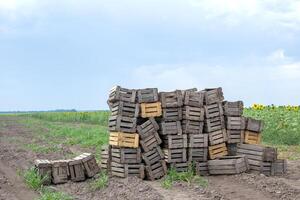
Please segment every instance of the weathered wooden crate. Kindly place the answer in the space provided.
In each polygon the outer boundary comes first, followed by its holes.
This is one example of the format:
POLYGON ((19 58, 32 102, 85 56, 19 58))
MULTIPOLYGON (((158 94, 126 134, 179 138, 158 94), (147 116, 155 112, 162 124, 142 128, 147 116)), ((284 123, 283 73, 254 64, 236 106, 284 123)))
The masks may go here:
POLYGON ((206 147, 202 148, 188 148, 187 152, 188 154, 188 161, 193 162, 191 161, 203 162, 207 161, 208 157, 208 148, 206 147))
POLYGON ((52 161, 52 182, 55 184, 65 183, 69 180, 68 179, 70 172, 69 174, 69 169, 68 164, 69 160, 55 160, 57 161, 52 161))
POLYGON ((171 163, 186 162, 187 160, 187 149, 185 148, 181 148, 177 149, 163 149, 164 156, 165 160, 167 163, 171 163))
POLYGON ((200 107, 184 106, 182 110, 182 118, 186 120, 201 121, 205 120, 204 119, 204 109, 200 107))
POLYGON ((244 137, 245 131, 243 130, 231 130, 227 129, 226 132, 227 130, 227 135, 228 139, 227 143, 231 144, 236 143, 240 143, 244 142, 244 137))
POLYGON ((136 164, 141 163, 141 149, 139 148, 124 148, 112 147, 111 150, 111 158, 113 162, 116 162, 122 164, 136 164))
POLYGON ((181 122, 179 121, 169 122, 163 121, 159 124, 160 127, 159 131, 158 131, 160 135, 182 135, 182 129, 181 122))
POLYGON ((166 136, 162 136, 163 143, 162 147, 164 148, 171 149, 183 148, 187 148, 187 135, 164 135, 166 136))
POLYGON ((246 129, 244 139, 244 143, 249 144, 260 144, 261 142, 261 134, 256 132, 248 131, 246 129))
POLYGON ((138 103, 150 103, 157 102, 159 100, 158 95, 158 89, 156 88, 147 88, 145 89, 141 89, 137 90, 137 99, 138 103))
POLYGON ((51 184, 52 172, 52 162, 48 160, 42 160, 38 159, 36 160, 35 161, 35 168, 37 171, 37 173, 41 176, 43 180, 43 184, 46 185, 47 185, 51 184))
POLYGON ((286 160, 284 160, 280 159, 273 162, 262 162, 260 173, 261 173, 268 176, 277 176, 285 174, 287 170, 287 164, 286 160))
POLYGON ((109 130, 112 131, 118 131, 122 132, 135 133, 136 131, 136 126, 137 122, 136 118, 125 117, 121 116, 110 116, 109 119, 109 130))
POLYGON ((209 174, 214 175, 224 175, 229 174, 227 175, 233 174, 237 174, 245 172, 249 170, 250 169, 247 157, 243 156, 224 156, 226 157, 219 158, 215 160, 209 160, 208 162, 208 166, 209 174))
POLYGON ((191 163, 186 162, 183 162, 179 163, 170 163, 168 164, 168 168, 172 168, 173 169, 177 172, 186 172, 188 171, 191 164, 191 163))
POLYGON ((160 99, 162 103, 162 107, 164 108, 168 108, 181 107, 183 105, 183 101, 182 92, 179 90, 175 90, 177 91, 169 92, 160 92, 160 99))
POLYGON ((129 89, 123 88, 119 86, 115 86, 110 90, 109 97, 109 102, 112 102, 121 101, 134 103, 136 100, 136 90, 129 89))
POLYGON ((206 134, 188 134, 188 147, 198 148, 201 147, 208 147, 208 135, 206 134))
POLYGON ((109 139, 109 144, 113 146, 122 147, 137 148, 139 145, 139 135, 135 133, 131 133, 115 132, 110 132, 109 139))
POLYGON ((154 181, 156 179, 158 179, 162 177, 166 174, 167 170, 166 162, 163 160, 160 161, 150 165, 146 165, 146 174, 148 179, 154 181))
POLYGON ((111 146, 109 145, 103 145, 101 148, 101 157, 100 168, 106 170, 108 172, 110 171, 111 157, 111 146))
POLYGON ((215 145, 226 142, 227 140, 227 134, 225 129, 220 129, 222 130, 219 130, 208 133, 208 138, 210 146, 211 145, 215 145))
POLYGON ((142 139, 140 139, 140 144, 144 152, 147 152, 151 150, 157 146, 159 146, 162 142, 162 141, 159 136, 157 132, 153 132, 152 134, 147 137, 146 137, 142 139))
POLYGON ((204 103, 205 105, 209 105, 214 103, 221 102, 224 100, 223 91, 222 93, 222 88, 220 87, 218 88, 213 88, 205 89, 204 92, 204 103))
POLYGON ((139 134, 141 139, 144 139, 148 137, 159 130, 159 126, 153 117, 150 118, 145 122, 140 125, 137 126, 137 130, 139 134))
POLYGON ((230 143, 232 144, 227 143, 227 148, 229 157, 230 156, 236 156, 237 154, 237 143, 230 143))
POLYGON ((224 111, 224 115, 231 116, 242 116, 243 112, 243 108, 244 106, 242 101, 228 102, 230 101, 224 101, 223 104, 224 111))
POLYGON ((118 101, 116 102, 111 104, 111 109, 110 107, 111 112, 111 116, 120 116, 132 118, 135 118, 139 116, 139 104, 132 103, 128 102, 118 101))
POLYGON ((182 108, 180 107, 176 108, 163 108, 163 116, 162 114, 164 121, 181 121, 182 119, 182 108))
POLYGON ((81 159, 77 157, 72 160, 70 160, 68 164, 69 164, 70 179, 75 182, 82 181, 86 180, 85 179, 85 173, 84 169, 85 170, 81 159))
POLYGON ((196 88, 191 88, 189 89, 181 90, 182 95, 183 99, 184 99, 186 91, 187 92, 196 92, 199 90, 196 88))
POLYGON ((157 102, 153 103, 141 103, 141 116, 142 118, 157 117, 161 116, 162 114, 161 102, 157 102))
POLYGON ((198 121, 187 120, 183 120, 182 123, 182 129, 184 134, 202 134, 203 132, 204 126, 204 122, 198 121))
POLYGON ((195 166, 196 175, 201 176, 208 176, 209 174, 208 167, 208 163, 206 162, 197 162, 196 161, 195 166))
POLYGON ((211 119, 206 119, 204 125, 204 131, 207 133, 215 131, 224 129, 225 128, 224 117, 222 116, 218 116, 220 117, 209 118, 211 119))
POLYGON ((145 175, 144 170, 145 172, 145 168, 144 164, 121 164, 116 162, 112 162, 111 165, 111 172, 112 176, 116 176, 119 177, 124 178, 132 176, 140 177, 138 178, 144 179, 145 175))
POLYGON ((209 155, 210 159, 214 159, 222 157, 228 155, 228 151, 225 143, 220 143, 222 144, 219 144, 211 146, 208 147, 209 151, 209 155))
POLYGON ((247 130, 255 132, 260 132, 258 133, 262 132, 263 128, 263 121, 254 119, 252 118, 246 118, 247 124, 246 122, 247 126, 246 124, 246 130, 247 130))
POLYGON ((226 119, 226 128, 232 130, 244 130, 245 128, 245 118, 243 117, 236 117, 228 116, 224 119, 226 119))
POLYGON ((93 155, 89 153, 84 153, 77 157, 81 159, 85 170, 85 175, 90 178, 94 176, 98 173, 100 172, 100 168, 97 163, 94 155, 93 155))
POLYGON ((146 165, 151 165, 164 159, 164 155, 160 147, 161 146, 157 146, 151 150, 147 152, 142 153, 142 157, 144 162, 145 162, 146 165))
POLYGON ((219 103, 214 103, 209 105, 205 105, 204 108, 205 114, 205 118, 209 119, 210 118, 218 117, 223 115, 223 110, 222 103, 221 103, 217 102, 219 103))
POLYGON ((189 91, 185 91, 184 94, 184 100, 183 104, 186 106, 201 107, 203 106, 204 94, 203 92, 189 91))

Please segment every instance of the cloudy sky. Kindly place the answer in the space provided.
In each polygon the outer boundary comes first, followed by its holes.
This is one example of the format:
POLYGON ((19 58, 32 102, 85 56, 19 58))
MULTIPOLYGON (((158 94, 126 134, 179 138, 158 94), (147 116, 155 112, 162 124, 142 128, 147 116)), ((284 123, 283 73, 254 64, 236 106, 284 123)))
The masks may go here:
POLYGON ((106 102, 109 88, 117 84, 130 88, 157 87, 164 91, 194 87, 201 89, 222 86, 227 100, 243 100, 247 106, 253 103, 272 104, 300 104, 300 0, 145 0, 141 1, 125 0, 0 0, 0 110, 47 110, 61 108, 74 108, 79 110, 96 109, 107 109, 106 102))

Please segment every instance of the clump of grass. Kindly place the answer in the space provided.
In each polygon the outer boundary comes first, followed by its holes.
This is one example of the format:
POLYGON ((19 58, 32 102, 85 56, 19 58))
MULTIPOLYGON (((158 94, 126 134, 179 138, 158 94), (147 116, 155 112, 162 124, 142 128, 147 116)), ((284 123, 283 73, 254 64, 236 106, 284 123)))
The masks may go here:
POLYGON ((37 199, 40 200, 71 200, 74 199, 70 196, 62 192, 53 191, 49 190, 45 190, 41 193, 41 197, 37 199))
POLYGON ((101 171, 98 178, 94 180, 91 184, 91 188, 93 191, 97 190, 102 189, 108 186, 108 183, 109 179, 106 171, 101 171))
POLYGON ((20 172, 24 179, 26 185, 30 188, 36 191, 39 191, 42 187, 44 182, 47 178, 48 177, 43 177, 38 174, 36 169, 35 168, 31 168, 29 169, 22 173, 23 172, 20 172))

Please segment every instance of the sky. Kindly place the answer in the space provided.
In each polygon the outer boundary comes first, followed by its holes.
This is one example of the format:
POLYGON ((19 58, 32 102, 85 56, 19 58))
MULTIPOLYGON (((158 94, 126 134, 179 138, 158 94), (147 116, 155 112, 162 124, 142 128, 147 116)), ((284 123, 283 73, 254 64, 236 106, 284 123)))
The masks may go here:
POLYGON ((226 101, 242 100, 248 106, 254 103, 284 105, 300 105, 300 0, 142 0, 138 1, 128 0, 0 0, 0 111, 69 109, 86 110, 108 109, 106 102, 109 90, 116 84, 128 88, 158 87, 160 91, 171 91, 176 89, 222 87, 226 101))

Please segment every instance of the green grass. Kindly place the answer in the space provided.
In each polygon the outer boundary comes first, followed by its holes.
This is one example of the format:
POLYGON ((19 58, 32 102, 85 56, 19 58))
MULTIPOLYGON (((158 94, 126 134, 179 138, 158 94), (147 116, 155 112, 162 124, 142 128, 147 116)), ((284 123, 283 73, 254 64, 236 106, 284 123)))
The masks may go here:
POLYGON ((37 199, 40 200, 71 200, 74 199, 70 196, 62 192, 53 191, 45 189, 44 190, 41 194, 41 196, 37 199))
POLYGON ((90 186, 91 186, 91 188, 93 191, 101 189, 107 187, 109 179, 107 173, 107 172, 102 170, 100 173, 98 178, 92 182, 90 186))
POLYGON ((25 149, 28 149, 34 152, 39 153, 45 153, 56 152, 60 150, 60 148, 56 145, 55 144, 50 146, 40 145, 39 145, 35 143, 30 143, 32 144, 26 144, 24 145, 25 149))

